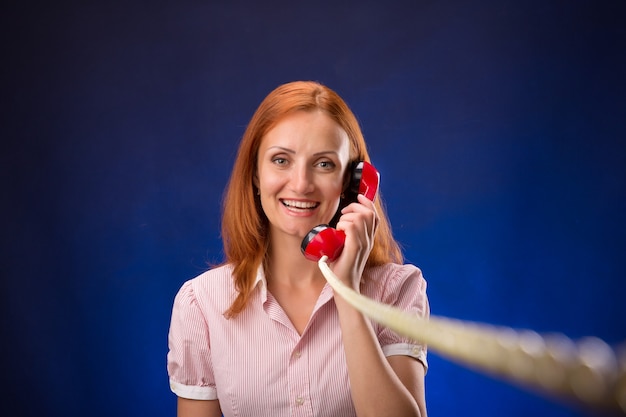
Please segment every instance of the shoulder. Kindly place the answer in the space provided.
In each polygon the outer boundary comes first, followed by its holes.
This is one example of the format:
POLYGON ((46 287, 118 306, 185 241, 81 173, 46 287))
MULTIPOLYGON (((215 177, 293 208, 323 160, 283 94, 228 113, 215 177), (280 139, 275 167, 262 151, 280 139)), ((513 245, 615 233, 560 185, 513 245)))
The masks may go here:
POLYGON ((412 264, 406 264, 387 263, 380 265, 367 268, 364 273, 364 277, 366 281, 374 281, 383 282, 386 284, 400 283, 406 281, 417 281, 425 285, 425 281, 421 269, 412 264))
POLYGON ((232 276, 233 269, 231 265, 226 264, 211 269, 183 283, 176 296, 177 303, 187 304, 198 304, 203 307, 209 304, 222 306, 227 305, 231 302, 234 295, 236 293, 232 276))
POLYGON ((227 286, 232 285, 232 278, 233 266, 229 264, 224 264, 208 270, 188 281, 192 285, 196 287, 204 287, 227 286))
POLYGON ((417 273, 421 275, 421 269, 415 265, 409 263, 405 264, 389 263, 384 263, 384 264, 367 268, 365 271, 374 274, 388 274, 392 273, 399 274, 410 274, 417 273))
POLYGON ((372 297, 388 303, 393 301, 403 294, 409 293, 416 294, 425 294, 426 286, 426 281, 423 276, 421 269, 412 264, 405 264, 388 263, 381 265, 367 268, 364 273, 364 282, 362 291, 372 297))

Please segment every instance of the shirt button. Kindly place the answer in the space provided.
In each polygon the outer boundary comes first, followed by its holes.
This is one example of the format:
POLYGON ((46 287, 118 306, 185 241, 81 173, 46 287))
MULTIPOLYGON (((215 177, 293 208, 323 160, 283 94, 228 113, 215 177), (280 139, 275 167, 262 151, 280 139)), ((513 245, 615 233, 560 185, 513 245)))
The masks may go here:
POLYGON ((296 405, 300 406, 304 404, 304 399, 302 397, 298 396, 295 401, 296 405))
POLYGON ((301 357, 301 353, 302 352, 298 351, 294 353, 294 357, 296 358, 300 358, 301 357))

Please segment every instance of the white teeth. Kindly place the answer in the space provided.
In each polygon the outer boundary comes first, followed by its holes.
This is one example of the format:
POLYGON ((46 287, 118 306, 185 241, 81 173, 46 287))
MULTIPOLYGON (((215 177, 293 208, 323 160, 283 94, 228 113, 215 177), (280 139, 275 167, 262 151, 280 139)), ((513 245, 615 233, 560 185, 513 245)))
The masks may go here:
POLYGON ((317 203, 288 200, 282 200, 283 204, 289 207, 301 209, 309 209, 317 207, 317 203))

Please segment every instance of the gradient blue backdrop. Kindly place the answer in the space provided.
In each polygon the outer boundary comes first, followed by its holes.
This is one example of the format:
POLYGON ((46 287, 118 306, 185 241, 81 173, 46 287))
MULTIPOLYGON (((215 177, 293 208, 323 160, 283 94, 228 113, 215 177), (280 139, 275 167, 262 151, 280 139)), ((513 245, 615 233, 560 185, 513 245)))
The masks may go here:
MULTIPOLYGON (((626 9, 624 1, 386 1, 293 2, 116 1, 47 3, 11 2, 2 6, 2 252, 1 354, 4 386, 0 414, 8 416, 170 416, 175 414, 175 396, 169 392, 165 364, 171 301, 182 283, 222 259, 219 230, 220 201, 240 136, 259 101, 278 84, 297 79, 317 79, 341 93, 360 119, 375 164, 382 173, 382 191, 397 238, 403 243, 408 261, 420 265, 428 281, 432 314, 560 333, 573 338, 595 335, 616 346, 626 339, 624 284, 626 241, 626 9)), ((458 366, 431 352, 426 397, 431 416, 579 416, 580 410, 458 366)))

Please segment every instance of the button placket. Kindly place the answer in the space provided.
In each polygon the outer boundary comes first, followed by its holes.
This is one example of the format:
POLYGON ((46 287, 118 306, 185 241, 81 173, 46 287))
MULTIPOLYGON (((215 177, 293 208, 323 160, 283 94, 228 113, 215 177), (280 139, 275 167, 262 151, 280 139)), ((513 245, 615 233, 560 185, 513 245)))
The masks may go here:
POLYGON ((306 348, 302 347, 302 340, 292 352, 289 362, 288 370, 289 392, 293 402, 292 410, 294 414, 291 415, 298 417, 306 417, 311 415, 311 407, 304 406, 310 401, 309 371, 306 348))

